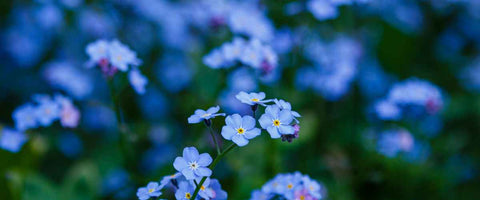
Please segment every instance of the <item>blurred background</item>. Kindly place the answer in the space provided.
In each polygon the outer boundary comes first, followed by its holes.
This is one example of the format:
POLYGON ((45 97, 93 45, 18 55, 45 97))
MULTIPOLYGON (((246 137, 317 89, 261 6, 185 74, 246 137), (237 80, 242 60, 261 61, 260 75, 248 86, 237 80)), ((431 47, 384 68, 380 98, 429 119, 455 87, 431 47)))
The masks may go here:
MULTIPOLYGON (((286 99, 301 116, 299 137, 290 143, 272 139, 264 132, 247 146, 234 150, 215 170, 214 177, 220 180, 230 199, 249 199, 252 192, 277 174, 298 171, 322 182, 326 187, 329 199, 339 200, 362 199, 479 199, 480 127, 480 2, 475 0, 314 0, 298 1, 276 0, 249 0, 243 1, 209 0, 176 1, 160 0, 15 0, 0 2, 0 128, 0 199, 50 200, 55 199, 136 199, 137 188, 174 172, 173 161, 185 146, 195 146, 202 152, 215 153, 206 128, 200 124, 188 125, 187 118, 198 108, 205 109, 217 105, 228 114, 249 112, 249 108, 233 97, 240 91, 264 91, 268 98, 286 99), (129 130, 127 152, 118 142, 121 138, 107 80, 100 70, 87 67, 89 59, 85 46, 100 39, 111 40, 116 39, 130 48, 142 62, 138 68, 148 79, 145 94, 137 94, 129 85, 125 73, 117 73, 114 78, 122 118, 129 130), (68 128, 58 122, 43 127, 20 131, 14 113, 19 107, 33 101, 36 94, 63 94, 78 109, 81 117, 78 126, 68 128), (249 40, 256 39, 273 50, 275 57, 271 66, 254 67, 244 63, 217 67, 207 57, 237 36, 249 40), (125 159, 128 152, 132 160, 125 159)), ((213 126, 219 131, 224 122, 222 118, 213 119, 213 126)))

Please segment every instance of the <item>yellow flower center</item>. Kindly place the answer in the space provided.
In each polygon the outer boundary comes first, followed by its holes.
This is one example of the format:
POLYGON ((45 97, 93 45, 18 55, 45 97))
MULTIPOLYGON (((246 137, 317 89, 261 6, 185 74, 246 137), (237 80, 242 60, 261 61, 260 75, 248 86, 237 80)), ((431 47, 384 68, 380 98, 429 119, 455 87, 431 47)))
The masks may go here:
POLYGON ((280 127, 281 122, 277 119, 273 121, 273 125, 278 127, 279 125, 280 127))
POLYGON ((211 115, 210 113, 207 113, 202 115, 203 118, 207 117, 211 115))
POLYGON ((303 195, 301 195, 300 198, 300 200, 305 200, 305 196, 303 195))
POLYGON ((148 192, 150 193, 154 192, 154 189, 149 189, 148 192))
POLYGON ((240 128, 238 128, 237 131, 238 134, 244 134, 245 130, 246 129, 240 128))
POLYGON ((288 189, 292 189, 293 187, 293 185, 292 184, 288 184, 287 187, 288 189))
POLYGON ((170 175, 171 178, 173 178, 177 175, 175 174, 170 175))
POLYGON ((205 186, 202 185, 200 189, 203 191, 205 190, 205 186))
POLYGON ((251 101, 256 102, 260 101, 258 100, 260 99, 254 98, 252 99, 251 100, 251 101))
POLYGON ((185 194, 185 198, 190 199, 191 198, 191 194, 188 192, 186 193, 185 194))
POLYGON ((117 61, 121 61, 122 59, 122 55, 121 57, 120 55, 116 57, 117 61))

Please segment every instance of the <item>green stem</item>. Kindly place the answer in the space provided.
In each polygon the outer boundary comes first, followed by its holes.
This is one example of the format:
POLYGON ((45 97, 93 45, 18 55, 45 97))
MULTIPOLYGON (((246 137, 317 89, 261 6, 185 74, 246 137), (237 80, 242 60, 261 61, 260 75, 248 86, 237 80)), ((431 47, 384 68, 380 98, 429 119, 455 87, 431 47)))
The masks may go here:
MULTIPOLYGON (((220 160, 229 152, 237 146, 235 143, 232 143, 226 150, 217 155, 217 156, 214 160, 212 164, 211 164, 209 168, 213 171, 213 170, 220 160)), ((191 199, 195 199, 196 198, 201 187, 205 181, 206 181, 207 177, 203 177, 198 185, 195 190, 193 194, 191 199)))
POLYGON ((124 122, 121 111, 119 99, 119 95, 115 93, 117 92, 116 91, 114 83, 113 78, 108 80, 108 83, 112 100, 116 118, 120 139, 119 137, 119 142, 120 148, 123 153, 125 157, 125 161, 126 165, 130 165, 127 163, 135 163, 130 160, 131 157, 130 154, 131 153, 128 146, 129 142, 128 137, 127 128, 124 122))
POLYGON ((221 149, 219 144, 216 138, 215 133, 212 127, 211 128, 211 123, 208 127, 207 125, 208 128, 213 141, 214 141, 216 147, 217 153, 218 156, 221 152, 221 149))

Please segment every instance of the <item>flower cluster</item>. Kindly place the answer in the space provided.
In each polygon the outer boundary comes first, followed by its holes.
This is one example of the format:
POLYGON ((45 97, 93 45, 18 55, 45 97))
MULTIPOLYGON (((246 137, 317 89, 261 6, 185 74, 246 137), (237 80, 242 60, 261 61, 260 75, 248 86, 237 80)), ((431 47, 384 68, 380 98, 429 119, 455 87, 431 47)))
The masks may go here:
POLYGON ((78 109, 74 106, 72 101, 68 98, 59 94, 53 96, 53 98, 47 95, 34 95, 33 98, 34 101, 30 103, 27 103, 19 107, 14 111, 12 116, 14 120, 16 129, 20 131, 24 131, 42 126, 44 127, 49 126, 56 120, 60 120, 61 125, 64 127, 73 128, 77 126, 79 122, 80 118, 80 113, 78 109))
POLYGON ((214 69, 219 68, 224 68, 234 66, 237 62, 260 70, 264 73, 269 73, 277 67, 278 58, 276 54, 270 46, 263 45, 260 40, 256 39, 252 39, 248 41, 239 37, 235 37, 232 42, 225 43, 220 47, 211 51, 208 55, 204 56, 203 61, 206 65, 214 69))
POLYGON ((395 83, 388 93, 386 98, 377 102, 374 108, 377 115, 380 119, 387 120, 397 120, 409 116, 422 116, 426 114, 433 115, 439 112, 443 107, 444 102, 441 90, 436 86, 427 81, 414 78, 412 78, 396 84, 395 83))
POLYGON ((428 144, 414 138, 414 137, 410 132, 405 129, 401 128, 394 128, 379 132, 376 136, 375 147, 376 151, 385 156, 391 158, 396 157, 400 155, 404 157, 407 161, 422 161, 428 157, 429 151, 428 144))
POLYGON ((98 66, 101 70, 107 77, 111 77, 115 75, 118 71, 125 72, 129 71, 128 78, 130 83, 136 92, 140 94, 145 94, 145 87, 148 82, 145 76, 142 75, 138 69, 141 62, 137 57, 135 52, 128 47, 117 40, 110 41, 102 40, 98 40, 86 46, 86 52, 90 58, 88 65, 91 67, 98 66))
MULTIPOLYGON (((160 182, 151 182, 147 186, 138 189, 137 195, 140 200, 146 200, 152 197, 157 198, 162 195, 162 190, 167 187, 173 189, 177 200, 203 199, 210 200, 221 200, 227 198, 227 193, 221 189, 219 182, 215 179, 211 179, 212 171, 218 160, 236 146, 246 146, 250 140, 261 134, 261 129, 257 127, 256 112, 260 106, 266 107, 265 112, 258 121, 261 127, 266 130, 270 134, 271 138, 282 138, 282 140, 291 142, 293 139, 298 137, 299 127, 297 118, 301 115, 291 109, 291 104, 283 100, 273 99, 265 99, 266 95, 262 92, 256 93, 247 93, 242 91, 236 95, 236 99, 243 103, 249 105, 253 112, 253 116, 246 115, 242 116, 237 113, 228 116, 224 113, 217 113, 221 110, 219 106, 212 107, 206 110, 198 109, 188 119, 188 123, 194 124, 203 122, 209 129, 213 140, 217 148, 217 156, 214 161, 209 153, 199 153, 195 147, 186 147, 183 151, 183 155, 176 158, 173 163, 174 168, 179 172, 171 176, 164 177, 160 182), (222 137, 227 140, 231 140, 233 143, 223 151, 217 142, 215 133, 212 128, 212 119, 219 116, 226 116, 225 120, 225 124, 222 128, 221 133, 222 137)), ((308 183, 306 177, 303 177, 305 185, 308 183)), ((317 186, 311 185, 312 188, 317 186)))
POLYGON ((326 190, 324 186, 320 183, 315 180, 311 179, 308 175, 303 175, 298 172, 293 173, 285 174, 279 174, 271 180, 264 185, 263 185, 261 190, 256 190, 252 192, 251 200, 266 200, 275 199, 298 200, 318 200, 326 198, 326 190))
MULTIPOLYGON (((137 197, 141 200, 146 200, 152 197, 156 198, 161 196, 163 191, 174 191, 174 194, 177 200, 192 200, 194 192, 197 186, 203 177, 211 177, 212 171, 208 167, 212 162, 211 156, 207 153, 199 154, 198 150, 194 147, 187 147, 184 148, 182 157, 177 157, 173 164, 174 168, 178 171, 177 173, 163 177, 159 182, 150 182, 146 187, 142 187, 137 190, 137 197)), ((206 178, 199 190, 197 199, 214 200, 227 200, 227 193, 223 191, 219 182, 215 179, 206 178)))

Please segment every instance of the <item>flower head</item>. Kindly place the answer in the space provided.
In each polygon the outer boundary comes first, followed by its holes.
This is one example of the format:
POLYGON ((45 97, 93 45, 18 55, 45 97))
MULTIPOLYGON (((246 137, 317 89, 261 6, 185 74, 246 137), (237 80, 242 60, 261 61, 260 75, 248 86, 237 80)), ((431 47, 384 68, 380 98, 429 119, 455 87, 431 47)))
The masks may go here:
POLYGON ((198 150, 194 147, 186 147, 183 151, 183 157, 177 157, 174 162, 173 165, 175 169, 183 174, 187 180, 192 180, 200 177, 209 176, 213 173, 208 167, 212 161, 211 156, 207 153, 199 154, 198 150))
POLYGON ((190 183, 186 181, 183 181, 179 183, 179 187, 177 191, 175 192, 175 196, 177 200, 191 200, 192 197, 195 190, 195 189, 190 183))
POLYGON ((201 122, 203 120, 208 120, 213 118, 217 116, 225 116, 225 113, 217 113, 220 109, 219 105, 214 107, 211 107, 207 110, 198 109, 194 112, 195 113, 188 118, 188 123, 192 124, 201 122))
POLYGON ((230 116, 227 116, 225 120, 226 124, 222 129, 221 133, 224 138, 228 140, 231 140, 239 146, 244 146, 248 144, 250 139, 252 139, 261 134, 261 130, 255 127, 256 121, 253 117, 249 116, 245 116, 241 117, 238 113, 230 116))
POLYGON ((150 182, 146 187, 142 187, 137 190, 137 196, 139 199, 140 200, 146 200, 150 198, 151 197, 157 197, 161 195, 162 193, 160 190, 162 189, 161 185, 160 185, 156 182, 150 182))
POLYGON ((288 134, 294 134, 295 132, 294 126, 293 128, 290 123, 292 122, 294 118, 290 110, 282 110, 276 105, 270 105, 265 109, 265 113, 260 117, 259 122, 262 128, 267 130, 271 137, 274 138, 280 138, 282 134, 283 135, 288 134))
POLYGON ((142 75, 138 69, 133 69, 129 72, 128 77, 129 81, 131 85, 138 94, 144 94, 145 92, 145 86, 147 85, 148 81, 148 79, 143 75, 142 75))
POLYGON ((265 98, 265 93, 263 92, 256 93, 252 92, 253 93, 248 93, 241 91, 243 92, 239 92, 235 97, 240 101, 243 103, 253 106, 254 105, 259 105, 266 106, 265 102, 266 103, 272 101, 270 100, 264 100, 265 98))
POLYGON ((17 152, 21 149, 23 145, 28 139, 26 135, 22 132, 17 131, 7 128, 3 128, 0 135, 0 148, 8 151, 16 153, 17 152))
POLYGON ((299 122, 296 118, 301 116, 298 112, 294 111, 292 111, 291 106, 292 105, 288 102, 283 100, 274 99, 275 105, 277 105, 280 109, 285 110, 290 110, 292 115, 293 116, 295 121, 297 122, 295 123, 299 123, 299 122))
POLYGON ((35 113, 36 113, 35 108, 33 104, 28 103, 19 107, 14 111, 12 116, 14 120, 16 129, 23 131, 31 128, 35 128, 38 127, 38 121, 37 121, 35 113))

